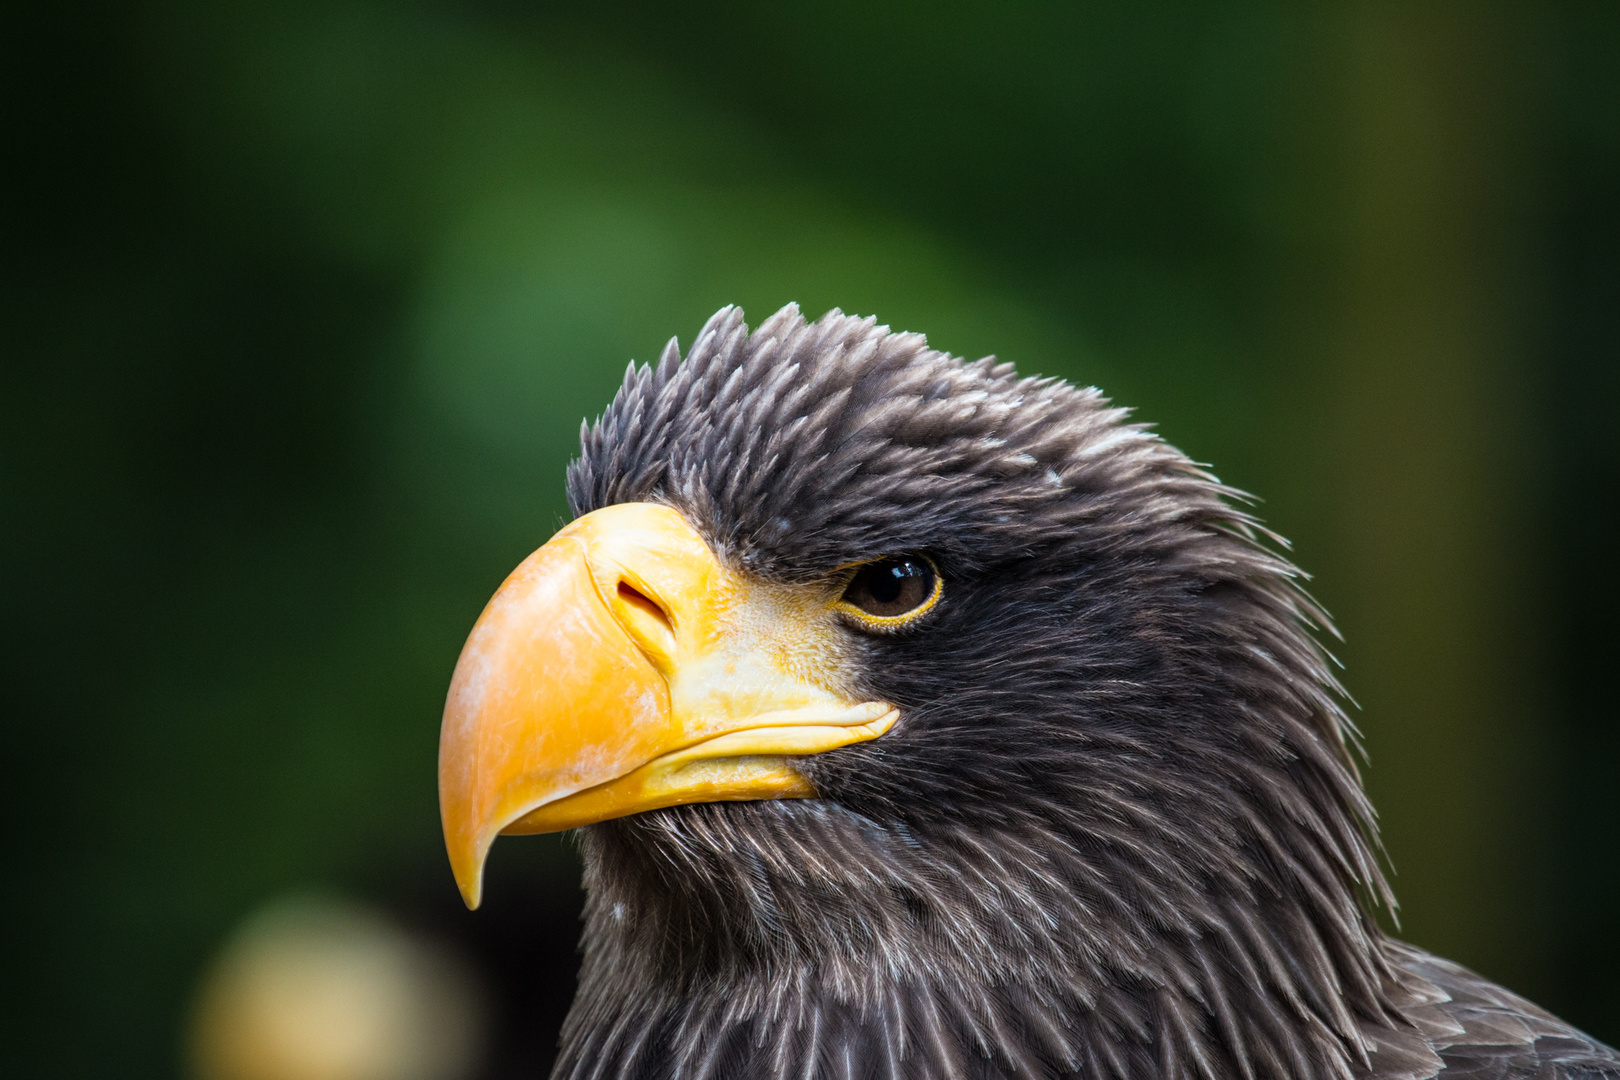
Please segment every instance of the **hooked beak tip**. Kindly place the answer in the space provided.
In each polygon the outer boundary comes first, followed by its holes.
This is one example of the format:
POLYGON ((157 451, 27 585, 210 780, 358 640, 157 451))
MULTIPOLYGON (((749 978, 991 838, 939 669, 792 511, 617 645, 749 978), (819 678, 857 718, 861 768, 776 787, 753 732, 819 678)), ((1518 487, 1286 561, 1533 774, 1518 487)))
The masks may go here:
POLYGON ((476 842, 461 854, 461 858, 452 858, 452 871, 459 892, 468 910, 475 910, 480 906, 482 898, 484 870, 490 843, 487 839, 482 843, 476 842))

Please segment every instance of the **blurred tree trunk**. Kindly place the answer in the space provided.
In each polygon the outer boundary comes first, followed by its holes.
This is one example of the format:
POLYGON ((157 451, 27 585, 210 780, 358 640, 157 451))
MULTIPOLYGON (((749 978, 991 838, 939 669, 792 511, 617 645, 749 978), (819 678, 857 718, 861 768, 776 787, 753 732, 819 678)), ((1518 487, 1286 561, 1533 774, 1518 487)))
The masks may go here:
POLYGON ((1530 13, 1500 6, 1447 3, 1352 3, 1327 23, 1337 138, 1327 185, 1331 294, 1324 326, 1328 457, 1320 473, 1332 522, 1315 569, 1347 640, 1342 651, 1372 758, 1368 779, 1394 866, 1402 935, 1535 996, 1552 981, 1544 967, 1550 910, 1543 858, 1552 816, 1527 795, 1543 787, 1552 739, 1544 684, 1546 621, 1539 612, 1541 548, 1531 380, 1538 280, 1531 243, 1536 184, 1525 116, 1536 96, 1536 33, 1530 13))

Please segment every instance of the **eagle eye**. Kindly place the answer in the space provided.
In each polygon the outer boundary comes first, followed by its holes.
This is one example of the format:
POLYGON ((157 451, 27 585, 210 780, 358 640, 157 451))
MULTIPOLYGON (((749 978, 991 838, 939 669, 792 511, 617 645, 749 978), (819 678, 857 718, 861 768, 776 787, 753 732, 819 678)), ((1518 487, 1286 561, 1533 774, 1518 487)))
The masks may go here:
POLYGON ((837 606, 854 615, 864 625, 887 628, 905 624, 933 606, 941 591, 940 577, 931 561, 921 556, 891 556, 858 566, 837 606))

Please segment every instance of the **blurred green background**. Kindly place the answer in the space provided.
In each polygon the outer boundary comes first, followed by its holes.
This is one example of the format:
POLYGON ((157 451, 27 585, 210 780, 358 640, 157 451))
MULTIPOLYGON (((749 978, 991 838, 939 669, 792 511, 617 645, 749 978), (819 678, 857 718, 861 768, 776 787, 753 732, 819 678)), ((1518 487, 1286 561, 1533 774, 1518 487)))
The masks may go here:
POLYGON ((0 1051, 11 1075, 160 1077, 182 1073, 181 1031, 200 971, 233 925, 268 896, 309 885, 346 890, 489 950, 520 938, 539 960, 488 976, 496 984, 545 983, 511 1014, 544 1030, 524 1052, 540 1060, 570 993, 574 856, 555 840, 497 846, 491 911, 461 914, 440 848, 433 777, 439 709, 462 638, 494 586, 562 520, 562 467, 624 370, 733 301, 756 323, 786 301, 871 315, 953 352, 1098 385, 1263 504, 1339 622, 1407 937, 1500 979, 1611 1042, 1620 1040, 1620 630, 1620 4, 1606 3, 1049 4, 194 2, 20 4, 0 44, 6 153, 0 377, 0 615, 7 845, 0 1051))

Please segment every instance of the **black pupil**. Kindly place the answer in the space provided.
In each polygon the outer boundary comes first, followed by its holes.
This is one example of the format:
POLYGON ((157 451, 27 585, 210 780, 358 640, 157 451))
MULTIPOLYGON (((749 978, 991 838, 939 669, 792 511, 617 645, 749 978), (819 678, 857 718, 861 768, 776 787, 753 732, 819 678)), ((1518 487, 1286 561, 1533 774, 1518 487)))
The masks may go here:
POLYGON ((877 561, 859 569, 846 592, 845 599, 868 614, 883 617, 894 617, 913 610, 928 600, 932 594, 934 573, 930 565, 924 560, 908 557, 894 557, 877 561))

